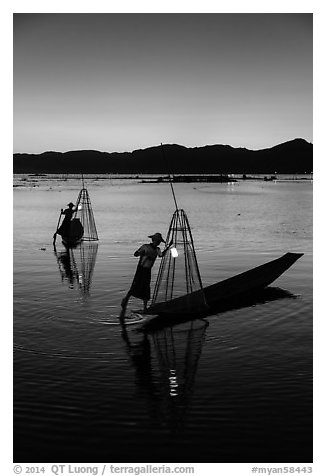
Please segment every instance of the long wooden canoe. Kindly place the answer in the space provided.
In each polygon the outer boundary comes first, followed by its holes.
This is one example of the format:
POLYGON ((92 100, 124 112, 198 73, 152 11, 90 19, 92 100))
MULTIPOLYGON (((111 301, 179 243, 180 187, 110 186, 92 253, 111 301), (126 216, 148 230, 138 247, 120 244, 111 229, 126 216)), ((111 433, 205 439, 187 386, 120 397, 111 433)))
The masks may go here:
POLYGON ((164 315, 170 315, 191 314, 192 312, 198 315, 198 301, 204 292, 204 299, 201 300, 205 303, 201 309, 202 313, 207 315, 211 311, 229 302, 251 294, 264 288, 272 283, 299 259, 304 253, 286 253, 281 257, 230 278, 206 287, 201 290, 164 302, 158 303, 148 308, 147 314, 164 315))

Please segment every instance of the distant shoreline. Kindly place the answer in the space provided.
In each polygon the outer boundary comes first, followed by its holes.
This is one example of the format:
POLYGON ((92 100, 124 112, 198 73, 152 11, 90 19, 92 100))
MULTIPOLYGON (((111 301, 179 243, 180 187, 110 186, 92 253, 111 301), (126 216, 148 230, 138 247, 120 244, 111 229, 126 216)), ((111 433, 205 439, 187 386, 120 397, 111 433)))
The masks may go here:
MULTIPOLYGON (((87 179, 98 180, 137 180, 141 183, 166 183, 170 182, 177 183, 233 183, 241 181, 262 181, 266 182, 277 181, 313 181, 313 174, 282 174, 276 175, 254 174, 187 174, 175 174, 170 176, 166 175, 152 174, 92 174, 83 174, 87 179)), ((45 174, 36 173, 32 174, 13 174, 21 177, 21 181, 26 181, 36 179, 52 180, 57 179, 58 181, 77 180, 81 179, 81 174, 45 174)))

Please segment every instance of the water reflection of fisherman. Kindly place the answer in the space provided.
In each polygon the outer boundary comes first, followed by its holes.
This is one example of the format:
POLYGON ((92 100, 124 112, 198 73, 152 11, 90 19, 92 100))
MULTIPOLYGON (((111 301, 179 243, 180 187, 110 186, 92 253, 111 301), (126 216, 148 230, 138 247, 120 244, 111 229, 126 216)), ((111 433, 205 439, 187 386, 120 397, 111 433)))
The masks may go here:
POLYGON ((120 320, 122 331, 122 337, 126 344, 128 353, 137 375, 137 382, 141 388, 145 389, 148 394, 151 398, 155 398, 156 390, 153 380, 152 370, 151 353, 151 346, 147 333, 142 333, 142 337, 140 341, 132 343, 130 339, 125 325, 122 319, 120 320))
POLYGON ((162 237, 161 233, 156 233, 148 237, 152 239, 152 243, 142 245, 139 249, 135 251, 134 256, 139 258, 138 264, 131 287, 126 296, 121 300, 122 314, 124 314, 130 297, 133 296, 143 300, 144 306, 144 312, 146 311, 148 302, 150 298, 150 292, 151 270, 157 257, 163 257, 172 244, 172 241, 162 252, 159 247, 160 243, 165 241, 162 237))
POLYGON ((53 236, 54 244, 56 239, 56 237, 57 233, 58 234, 62 236, 68 236, 70 227, 71 220, 73 216, 77 209, 73 209, 74 205, 71 201, 67 206, 69 207, 64 210, 62 208, 61 211, 60 216, 64 214, 64 218, 62 222, 62 223, 53 236))
POLYGON ((70 251, 68 247, 64 252, 62 252, 58 253, 55 246, 54 247, 54 252, 58 262, 61 275, 62 279, 67 278, 69 285, 70 289, 74 287, 74 280, 75 276, 72 268, 71 261, 70 251))

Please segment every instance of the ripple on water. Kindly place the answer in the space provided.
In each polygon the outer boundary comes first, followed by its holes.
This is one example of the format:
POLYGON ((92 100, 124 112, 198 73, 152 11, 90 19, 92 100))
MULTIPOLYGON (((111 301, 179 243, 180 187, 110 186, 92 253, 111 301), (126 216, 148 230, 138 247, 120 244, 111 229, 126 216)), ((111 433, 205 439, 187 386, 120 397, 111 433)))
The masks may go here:
MULTIPOLYGON (((15 460, 37 460, 40 454, 47 456, 48 461, 87 458, 91 461, 153 459, 157 461, 188 460, 191 454, 212 461, 240 462, 244 459, 266 461, 310 460, 311 446, 312 286, 311 187, 306 185, 274 184, 238 183, 234 190, 218 184, 203 185, 196 192, 187 184, 178 185, 180 200, 187 206, 203 282, 209 284, 245 271, 279 256, 288 249, 306 254, 278 280, 276 285, 293 293, 296 299, 271 292, 258 302, 210 316, 204 334, 181 332, 172 327, 147 336, 138 332, 137 326, 128 326, 124 335, 118 319, 121 299, 131 283, 137 262, 132 255, 149 233, 166 229, 171 217, 166 205, 166 185, 138 184, 131 189, 120 183, 119 188, 106 182, 90 192, 100 240, 96 256, 90 252, 88 259, 76 249, 72 257, 77 270, 72 277, 58 260, 64 251, 59 242, 57 255, 51 250, 51 238, 59 207, 71 200, 78 188, 61 181, 62 192, 53 191, 32 189, 15 193, 14 359, 15 377, 15 460), (171 378, 178 383, 178 395, 171 396, 171 378), (151 223, 152 230, 145 231, 144 223, 151 223), (36 244, 35 227, 40 224, 38 236, 36 244), (297 208, 299 198, 304 203, 297 208)), ((154 282, 158 269, 157 262, 152 276, 154 282)))

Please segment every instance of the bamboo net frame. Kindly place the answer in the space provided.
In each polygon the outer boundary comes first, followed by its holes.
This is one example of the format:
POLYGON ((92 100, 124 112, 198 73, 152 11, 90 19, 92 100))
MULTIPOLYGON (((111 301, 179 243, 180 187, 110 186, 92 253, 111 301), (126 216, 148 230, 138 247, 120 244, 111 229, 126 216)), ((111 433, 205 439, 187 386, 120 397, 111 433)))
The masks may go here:
MULTIPOLYGON (((166 239, 166 243, 171 243, 177 250, 178 256, 174 257, 171 251, 167 252, 162 259, 156 281, 152 299, 151 306, 160 303, 169 301, 175 298, 193 293, 194 291, 203 290, 203 288, 195 251, 191 230, 187 216, 183 209, 176 209, 172 217, 166 239)), ((194 306, 201 310, 205 304, 205 299, 204 292, 198 294, 195 302, 191 300, 192 312, 194 306)))
POLYGON ((76 204, 76 211, 74 217, 79 219, 84 229, 84 232, 82 240, 85 241, 98 241, 98 236, 95 221, 90 199, 88 192, 86 188, 82 188, 79 193, 78 198, 76 204))

